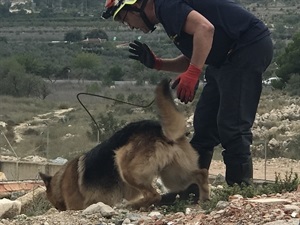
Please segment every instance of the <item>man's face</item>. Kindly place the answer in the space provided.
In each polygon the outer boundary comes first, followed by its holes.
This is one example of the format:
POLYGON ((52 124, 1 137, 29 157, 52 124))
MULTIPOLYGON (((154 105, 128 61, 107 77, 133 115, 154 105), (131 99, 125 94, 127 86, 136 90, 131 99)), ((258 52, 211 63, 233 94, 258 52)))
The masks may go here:
POLYGON ((123 9, 116 15, 115 20, 116 21, 120 22, 130 27, 131 30, 136 29, 140 30, 145 33, 149 33, 150 31, 150 30, 146 25, 142 19, 139 12, 131 11, 130 11, 126 9, 123 9))

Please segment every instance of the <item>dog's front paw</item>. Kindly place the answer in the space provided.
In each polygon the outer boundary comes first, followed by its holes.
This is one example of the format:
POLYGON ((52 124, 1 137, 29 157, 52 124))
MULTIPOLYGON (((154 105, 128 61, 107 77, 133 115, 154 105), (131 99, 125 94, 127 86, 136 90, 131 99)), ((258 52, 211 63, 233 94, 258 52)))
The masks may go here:
POLYGON ((200 195, 200 197, 198 203, 200 203, 207 202, 211 200, 209 195, 200 195))
POLYGON ((124 199, 122 202, 116 204, 115 207, 118 209, 126 208, 129 203, 128 201, 124 199))
POLYGON ((148 208, 138 203, 127 203, 125 206, 125 208, 129 210, 133 210, 146 211, 147 209, 148 208))
POLYGON ((201 199, 197 202, 199 203, 197 204, 209 202, 212 200, 209 198, 205 198, 207 199, 201 199))

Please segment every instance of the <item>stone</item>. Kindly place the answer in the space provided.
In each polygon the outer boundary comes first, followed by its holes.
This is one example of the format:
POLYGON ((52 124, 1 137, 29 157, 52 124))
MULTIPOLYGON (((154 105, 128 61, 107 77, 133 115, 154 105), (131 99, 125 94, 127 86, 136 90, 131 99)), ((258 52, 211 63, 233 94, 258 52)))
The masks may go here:
POLYGON ((260 199, 249 199, 246 201, 250 202, 257 203, 272 204, 275 203, 288 204, 286 203, 290 204, 292 201, 289 199, 272 198, 262 198, 260 199))
POLYGON ((21 210, 21 202, 16 200, 14 201, 12 201, 10 200, 5 198, 0 200, 0 218, 12 218, 20 214, 21 210))

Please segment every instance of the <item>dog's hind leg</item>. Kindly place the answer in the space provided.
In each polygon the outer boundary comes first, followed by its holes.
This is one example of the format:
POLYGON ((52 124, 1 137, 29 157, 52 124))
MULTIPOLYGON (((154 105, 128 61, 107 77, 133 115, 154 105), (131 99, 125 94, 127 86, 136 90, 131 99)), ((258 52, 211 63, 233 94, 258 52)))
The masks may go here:
POLYGON ((161 196, 160 195, 152 185, 152 179, 138 179, 141 177, 134 175, 132 175, 132 172, 123 169, 122 174, 122 176, 125 182, 129 185, 136 189, 142 194, 142 198, 129 202, 128 206, 135 209, 146 208, 147 208, 152 205, 152 204, 157 203, 161 200, 161 196))
POLYGON ((147 208, 153 204, 160 202, 161 198, 160 194, 158 193, 152 185, 145 185, 141 184, 135 187, 136 188, 141 192, 143 197, 137 200, 129 202, 128 206, 134 209, 136 209, 147 208))
POLYGON ((202 202, 210 199, 209 183, 208 180, 208 173, 207 169, 199 169, 194 172, 196 179, 197 184, 199 188, 199 194, 200 192, 199 201, 201 201, 202 202))
POLYGON ((160 201, 161 197, 154 187, 152 186, 154 178, 158 175, 159 167, 159 160, 157 156, 156 147, 153 143, 153 136, 150 140, 152 141, 151 144, 147 135, 136 135, 131 141, 130 143, 117 150, 115 159, 118 171, 123 181, 133 188, 137 190, 142 196, 142 198, 137 200, 129 201, 129 205, 130 205, 134 208, 145 208, 151 205, 160 201))

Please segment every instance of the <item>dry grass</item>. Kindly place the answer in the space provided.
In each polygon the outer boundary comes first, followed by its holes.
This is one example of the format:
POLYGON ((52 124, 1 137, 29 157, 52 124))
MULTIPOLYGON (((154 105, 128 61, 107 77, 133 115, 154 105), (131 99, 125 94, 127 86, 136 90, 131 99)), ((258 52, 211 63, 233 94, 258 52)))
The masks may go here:
POLYGON ((1 107, 0 108, 0 121, 3 120, 11 120, 17 123, 27 120, 39 114, 45 113, 50 111, 57 107, 55 103, 54 102, 50 102, 44 101, 40 99, 18 98, 11 97, 9 96, 0 96, 1 107))
MULTIPOLYGON (((84 85, 75 85, 61 85, 54 87, 52 93, 46 100, 19 98, 0 96, 1 103, 0 120, 6 122, 11 121, 14 125, 27 122, 29 126, 25 131, 26 135, 22 135, 23 139, 19 144, 14 142, 13 130, 8 131, 1 127, 0 128, 6 135, 15 151, 20 158, 29 155, 39 155, 45 157, 54 158, 59 156, 67 158, 71 158, 88 150, 97 144, 95 141, 91 141, 87 136, 87 132, 92 130, 90 126, 92 121, 88 114, 79 103, 76 98, 77 93, 85 91, 84 85), (40 122, 32 121, 32 117, 65 108, 74 108, 74 110, 66 114, 65 119, 54 119, 51 121, 40 122), (39 128, 35 127, 39 124, 43 124, 39 128)), ((105 114, 109 111, 113 112, 114 117, 119 120, 132 121, 137 120, 154 118, 153 108, 146 109, 143 114, 135 113, 132 106, 120 104, 116 104, 112 101, 94 97, 84 96, 80 98, 95 119, 101 114, 105 114)), ((141 98, 139 104, 148 104, 153 99, 153 87, 125 87, 114 89, 104 88, 101 93, 106 96, 115 97, 117 92, 125 95, 125 100, 130 93, 140 94, 141 98)), ((12 149, 2 135, 0 137, 0 143, 1 150, 8 150, 12 149)), ((7 152, 2 151, 2 155, 7 152)))
MULTIPOLYGON (((97 144, 96 141, 91 141, 86 134, 91 131, 91 126, 92 120, 76 99, 77 93, 85 91, 85 84, 79 84, 78 83, 65 85, 59 84, 52 86, 52 94, 44 100, 37 99, 15 98, 4 96, 0 96, 1 105, 0 112, 0 121, 12 121, 16 124, 27 121, 38 115, 66 108, 74 108, 74 110, 68 113, 64 119, 50 121, 45 122, 43 127, 38 129, 33 127, 37 122, 30 122, 31 124, 25 132, 23 139, 20 143, 15 143, 12 130, 7 131, 0 127, 6 134, 18 156, 39 155, 44 157, 55 158, 59 156, 64 157, 69 159, 90 149, 97 144)), ((156 119, 155 108, 152 106, 146 109, 142 109, 143 113, 135 112, 135 107, 122 104, 116 104, 112 101, 107 100, 100 98, 85 96, 81 96, 81 100, 86 106, 95 119, 101 114, 105 115, 109 112, 113 112, 113 116, 119 121, 123 120, 129 122, 144 119, 156 119)), ((128 96, 133 93, 139 96, 138 103, 146 105, 152 101, 154 97, 154 86, 144 86, 140 87, 134 86, 123 86, 115 89, 105 88, 101 89, 100 94, 107 96, 114 97, 118 94, 123 94, 126 101, 128 96)), ((270 112, 273 109, 278 109, 285 105, 291 104, 286 96, 282 96, 281 92, 264 89, 258 111, 259 114, 270 112)), ((192 104, 184 105, 179 105, 180 110, 184 111, 186 115, 191 115, 195 107, 196 101, 192 104)), ((11 152, 10 147, 2 135, 0 135, 0 140, 1 154, 6 154, 5 149, 11 152)), ((264 125, 271 128, 278 125, 275 121, 264 125)), ((197 94, 201 93, 201 87, 197 94)))

